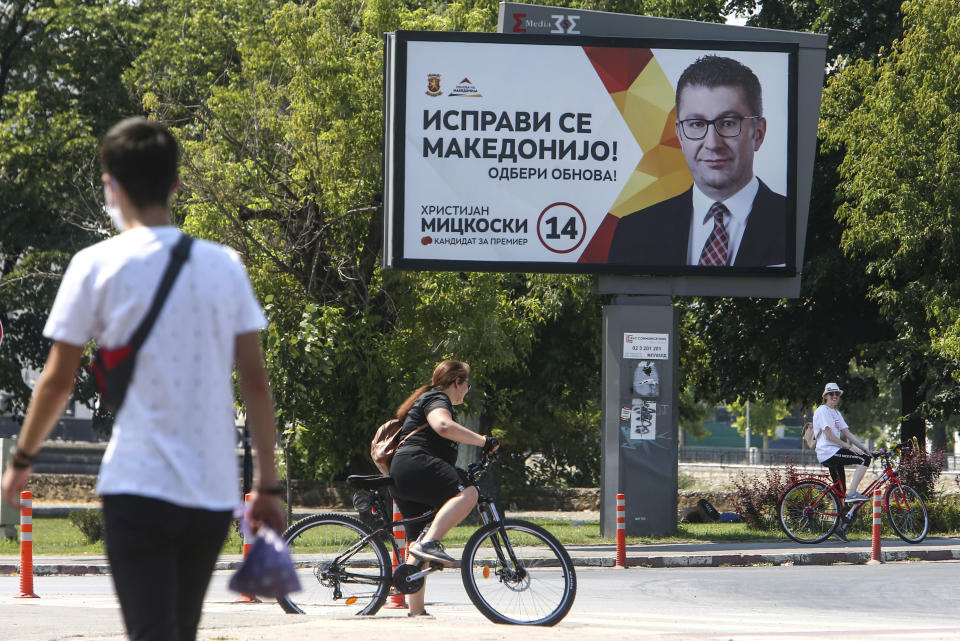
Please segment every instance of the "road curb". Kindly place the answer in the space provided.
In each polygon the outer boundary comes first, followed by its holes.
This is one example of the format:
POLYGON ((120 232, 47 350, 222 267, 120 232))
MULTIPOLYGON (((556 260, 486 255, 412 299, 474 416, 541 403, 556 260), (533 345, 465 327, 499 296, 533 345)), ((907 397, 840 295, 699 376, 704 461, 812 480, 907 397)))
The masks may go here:
MULTIPOLYGON (((866 564, 870 557, 870 551, 851 550, 847 551, 785 553, 752 553, 647 555, 639 554, 627 555, 626 568, 738 567, 763 565, 829 565, 842 563, 856 565, 866 564)), ((40 576, 110 575, 110 569, 107 563, 68 563, 46 564, 41 561, 34 563, 34 575, 40 576)), ((918 549, 914 550, 894 550, 882 552, 882 562, 927 561, 960 561, 960 549, 918 549)), ((587 567, 612 568, 615 564, 615 556, 585 556, 572 557, 575 567, 587 567)), ((241 561, 217 561, 215 571, 234 571, 241 561)), ((19 571, 18 564, 0 564, 0 576, 16 575, 19 571)))
MULTIPOLYGON (((783 553, 759 554, 676 555, 667 556, 659 555, 637 555, 627 558, 627 567, 667 568, 672 567, 741 567, 759 565, 830 565, 839 563, 856 564, 865 564, 871 559, 870 551, 783 553)), ((882 562, 925 561, 949 561, 960 560, 960 549, 920 549, 909 551, 897 550, 882 552, 882 562)), ((600 563, 578 563, 579 559, 574 559, 574 565, 600 565, 604 567, 612 567, 614 563, 613 558, 602 558, 600 563)))

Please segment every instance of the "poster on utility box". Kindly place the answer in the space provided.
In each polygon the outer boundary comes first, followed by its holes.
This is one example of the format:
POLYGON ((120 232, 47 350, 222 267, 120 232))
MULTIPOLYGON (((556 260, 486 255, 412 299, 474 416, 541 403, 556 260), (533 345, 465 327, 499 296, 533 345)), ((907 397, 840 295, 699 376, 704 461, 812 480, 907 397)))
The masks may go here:
MULTIPOLYGON (((571 44, 571 39, 523 38, 485 34, 432 34, 397 32, 405 53, 393 62, 394 147, 392 176, 395 201, 388 208, 388 225, 393 225, 393 266, 460 270, 481 269, 599 272, 609 271, 606 256, 618 219, 689 190, 693 181, 677 139, 674 85, 685 68, 701 56, 717 53, 742 61, 757 73, 764 88, 764 113, 777 115, 755 164, 763 182, 780 194, 787 193, 788 52, 736 49, 737 43, 710 43, 710 50, 690 41, 626 41, 629 45, 611 46, 612 39, 583 38, 590 44, 571 44)), ((644 256, 636 256, 636 273, 643 273, 644 256)), ((686 265, 670 266, 682 273, 686 265)))

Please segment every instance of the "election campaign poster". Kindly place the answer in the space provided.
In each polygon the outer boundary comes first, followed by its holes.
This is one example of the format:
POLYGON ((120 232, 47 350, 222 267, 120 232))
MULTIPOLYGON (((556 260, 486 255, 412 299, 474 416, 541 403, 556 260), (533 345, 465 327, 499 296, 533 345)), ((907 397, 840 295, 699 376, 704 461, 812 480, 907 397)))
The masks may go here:
POLYGON ((795 44, 573 37, 563 38, 499 34, 399 32, 388 35, 384 265, 395 268, 643 274, 784 275, 795 272, 795 44))

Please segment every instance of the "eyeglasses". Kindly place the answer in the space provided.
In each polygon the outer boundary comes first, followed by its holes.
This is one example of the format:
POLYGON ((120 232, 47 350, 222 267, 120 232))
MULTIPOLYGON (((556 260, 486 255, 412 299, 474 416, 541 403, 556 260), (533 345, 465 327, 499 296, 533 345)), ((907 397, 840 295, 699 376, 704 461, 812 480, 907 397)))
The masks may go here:
POLYGON ((711 124, 719 136, 726 138, 736 137, 740 135, 742 128, 742 121, 746 119, 758 119, 762 116, 726 116, 713 120, 699 119, 687 119, 678 121, 685 137, 692 140, 699 140, 705 137, 711 124))
POLYGON ((840 396, 840 392, 832 391, 833 392, 828 392, 824 395, 827 396, 835 396, 839 397, 840 396))
POLYGON ((470 392, 472 388, 471 384, 469 380, 470 379, 465 379, 461 382, 467 386, 467 392, 470 392))

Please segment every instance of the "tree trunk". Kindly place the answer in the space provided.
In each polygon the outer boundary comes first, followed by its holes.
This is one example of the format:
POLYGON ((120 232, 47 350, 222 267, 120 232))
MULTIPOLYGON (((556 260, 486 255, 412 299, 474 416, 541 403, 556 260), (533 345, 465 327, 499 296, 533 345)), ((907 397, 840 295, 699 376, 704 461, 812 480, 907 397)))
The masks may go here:
POLYGON ((942 423, 934 424, 932 438, 933 438, 932 447, 932 451, 942 450, 945 451, 947 447, 947 437, 946 426, 942 423))
POLYGON ((925 451, 925 422, 922 416, 916 411, 922 401, 920 392, 922 380, 918 375, 909 374, 901 378, 901 416, 910 416, 901 422, 901 442, 905 443, 915 438, 920 449, 925 451))

